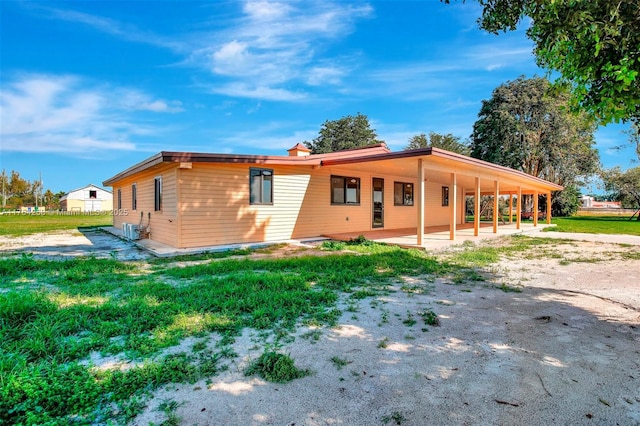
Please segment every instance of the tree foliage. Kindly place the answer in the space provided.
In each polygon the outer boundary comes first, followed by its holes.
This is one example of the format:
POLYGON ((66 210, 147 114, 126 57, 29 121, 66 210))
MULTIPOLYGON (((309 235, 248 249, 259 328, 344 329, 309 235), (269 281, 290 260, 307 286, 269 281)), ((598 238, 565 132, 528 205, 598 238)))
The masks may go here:
POLYGON ((16 208, 29 205, 43 204, 50 208, 59 208, 59 198, 66 193, 63 192, 54 195, 50 190, 44 190, 41 183, 38 179, 31 182, 26 179, 22 178, 18 171, 12 170, 8 176, 4 170, 0 175, 0 207, 16 208), (1 198, 4 194, 5 199, 1 198))
MULTIPOLYGON (((558 192, 552 193, 552 216, 561 217, 572 216, 578 211, 581 204, 581 193, 575 185, 572 184, 565 187, 564 190, 558 192)), ((540 205, 542 210, 546 209, 546 197, 540 197, 540 205)))
MULTIPOLYGON (((633 168, 624 172, 618 167, 603 171, 601 175, 606 190, 611 192, 616 200, 621 201, 624 207, 635 208, 640 208, 640 167, 633 168)), ((637 219, 640 220, 640 215, 637 219)))
POLYGON ((580 178, 592 174, 597 171, 599 163, 598 154, 594 147, 595 142, 593 134, 597 125, 590 117, 583 113, 573 113, 568 110, 569 94, 565 91, 551 90, 551 85, 546 79, 536 78, 528 79, 522 77, 501 85, 493 91, 491 99, 482 101, 482 106, 477 120, 473 128, 470 156, 505 166, 566 186, 580 183, 580 178))
MULTIPOLYGON (((603 124, 629 120, 640 123, 640 1, 634 0, 477 0, 483 10, 478 22, 481 29, 494 33, 513 30, 528 17, 532 20, 526 35, 535 43, 534 52, 539 66, 560 73, 559 83, 569 83, 572 92, 571 105, 589 112, 603 124)), ((447 3, 451 0, 441 0, 447 3)))
POLYGON ((441 134, 430 131, 428 136, 422 133, 409 139, 408 144, 404 150, 408 150, 431 147, 439 148, 469 156, 470 150, 468 144, 461 142, 460 138, 451 134, 441 134))
POLYGON ((319 154, 367 146, 382 142, 377 139, 377 135, 374 129, 371 129, 369 121, 367 116, 359 113, 355 116, 349 115, 333 121, 328 120, 324 122, 318 136, 310 142, 306 141, 303 143, 315 154, 319 154))

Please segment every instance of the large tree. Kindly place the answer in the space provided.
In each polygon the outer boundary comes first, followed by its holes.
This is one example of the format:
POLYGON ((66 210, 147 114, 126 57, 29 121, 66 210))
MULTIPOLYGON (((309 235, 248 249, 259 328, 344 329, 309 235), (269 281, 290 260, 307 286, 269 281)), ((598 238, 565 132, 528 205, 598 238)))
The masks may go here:
MULTIPOLYGON (((572 93, 571 104, 574 108, 579 107, 589 112, 603 124, 629 120, 640 123, 640 1, 634 0, 476 0, 484 10, 478 21, 480 28, 493 33, 514 30, 518 24, 531 18, 526 34, 534 43, 534 51, 538 65, 560 74, 559 83, 569 83, 572 93)), ((452 0, 441 0, 448 4, 452 0)))
MULTIPOLYGON (((567 91, 552 89, 547 79, 537 78, 528 79, 521 77, 497 87, 489 100, 483 100, 479 116, 473 128, 471 148, 471 156, 515 169, 568 187, 583 183, 581 179, 592 174, 598 170, 599 164, 598 154, 594 147, 595 142, 593 134, 596 127, 595 123, 586 113, 573 113, 568 109, 569 95, 567 91)), ((573 205, 573 200, 557 200, 564 205, 573 205)), ((573 191, 554 195, 558 197, 570 196, 573 191)))
POLYGON ((432 147, 439 148, 469 156, 470 150, 468 144, 461 142, 461 138, 450 134, 441 134, 430 131, 428 136, 422 133, 409 139, 408 144, 405 148, 405 150, 432 147))
MULTIPOLYGON (((600 174, 605 185, 605 189, 613 194, 615 199, 622 202, 623 206, 626 207, 640 209, 640 167, 630 169, 624 172, 618 167, 604 171, 600 174)), ((636 220, 640 220, 640 215, 638 215, 636 220)))
POLYGON ((349 115, 333 121, 328 120, 324 122, 318 136, 311 142, 305 141, 304 144, 315 154, 325 153, 367 146, 382 142, 377 139, 377 133, 371 127, 367 116, 359 113, 355 116, 349 115))

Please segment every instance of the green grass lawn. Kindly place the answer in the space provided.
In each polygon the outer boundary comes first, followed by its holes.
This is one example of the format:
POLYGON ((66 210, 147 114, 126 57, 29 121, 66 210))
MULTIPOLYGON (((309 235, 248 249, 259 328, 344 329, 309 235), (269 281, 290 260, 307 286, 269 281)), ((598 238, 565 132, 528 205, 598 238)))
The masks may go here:
POLYGON ((389 284, 403 275, 445 275, 451 268, 464 269, 436 260, 425 252, 384 245, 364 243, 348 247, 361 253, 252 260, 248 258, 215 260, 208 263, 185 266, 149 261, 134 263, 108 259, 83 258, 61 261, 38 260, 27 254, 0 259, 0 424, 125 424, 142 410, 150 393, 164 384, 194 382, 224 370, 228 359, 236 356, 231 345, 240 331, 247 327, 274 337, 276 343, 288 338, 297 325, 333 325, 341 314, 337 304, 340 294, 354 301, 389 293, 389 284), (83 362, 92 352, 135 362, 135 367, 125 370, 95 369, 83 362), (163 351, 178 344, 186 337, 193 337, 195 342, 189 350, 165 356, 163 351))
POLYGON ((545 229, 549 231, 585 233, 618 234, 634 235, 640 236, 640 222, 634 219, 630 221, 628 217, 616 216, 572 216, 574 217, 552 218, 552 223, 558 226, 545 229))
POLYGON ((27 235, 37 233, 44 233, 54 231, 73 229, 81 227, 108 226, 112 224, 112 216, 108 214, 103 214, 87 215, 83 214, 75 215, 66 215, 51 213, 45 214, 6 214, 0 215, 0 235, 13 237, 27 235))

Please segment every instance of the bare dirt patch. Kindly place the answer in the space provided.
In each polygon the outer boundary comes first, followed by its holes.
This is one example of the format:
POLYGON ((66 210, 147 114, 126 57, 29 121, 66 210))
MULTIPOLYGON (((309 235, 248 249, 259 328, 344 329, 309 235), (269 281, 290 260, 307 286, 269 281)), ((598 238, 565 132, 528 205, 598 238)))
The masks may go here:
POLYGON ((322 330, 301 328, 290 342, 276 348, 292 357, 300 368, 313 370, 313 375, 285 384, 273 384, 256 377, 245 377, 243 371, 270 343, 249 329, 232 345, 239 356, 231 363, 229 371, 196 384, 170 386, 157 392, 144 414, 137 418, 136 425, 162 421, 164 415, 157 407, 165 400, 179 403, 176 413, 182 424, 215 425, 245 425, 500 424, 605 424, 636 425, 640 423, 640 304, 638 298, 639 262, 622 256, 624 246, 578 242, 554 244, 554 257, 521 253, 490 268, 488 282, 456 284, 413 277, 396 284, 388 294, 355 302, 344 300, 339 327, 322 330), (426 325, 423 314, 430 310, 438 315, 440 326, 426 325), (495 287, 502 284, 517 285, 521 292, 504 292, 495 287), (583 259, 598 255, 598 261, 562 261, 570 258, 583 259))

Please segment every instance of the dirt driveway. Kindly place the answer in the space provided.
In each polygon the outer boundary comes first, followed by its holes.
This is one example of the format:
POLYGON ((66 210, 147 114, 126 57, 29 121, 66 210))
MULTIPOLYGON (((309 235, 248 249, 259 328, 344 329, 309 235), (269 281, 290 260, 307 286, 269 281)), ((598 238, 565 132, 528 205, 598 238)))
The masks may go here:
MULTIPOLYGON (((156 392, 144 413, 134 421, 141 426, 166 419, 158 407, 162 402, 177 401, 177 415, 183 425, 377 425, 386 424, 417 425, 523 425, 527 424, 640 425, 640 261, 636 255, 640 248, 593 242, 574 242, 555 244, 549 254, 541 257, 525 252, 487 268, 487 282, 462 283, 411 276, 396 284, 388 295, 343 303, 339 327, 318 330, 306 328, 298 329, 294 340, 278 348, 292 357, 298 367, 312 369, 313 375, 285 384, 275 384, 242 374, 245 365, 260 355, 270 340, 252 330, 245 330, 232 347, 238 355, 223 374, 192 384, 172 384, 156 392), (430 310, 438 314, 440 326, 426 325, 421 315, 430 310)), ((61 241, 44 239, 21 243, 41 256, 60 256, 61 241)), ((137 256, 135 248, 105 235, 114 245, 106 245, 100 255, 137 256)), ((2 240, 0 251, 19 249, 2 240)), ((102 236, 86 235, 99 241, 102 236)))
POLYGON ((0 237, 0 256, 15 252, 22 253, 31 253, 38 259, 62 260, 80 256, 93 256, 97 258, 107 258, 114 257, 121 260, 138 260, 151 258, 150 254, 138 248, 129 242, 119 239, 98 229, 87 228, 81 231, 76 230, 62 231, 43 234, 36 234, 18 237, 0 237))

